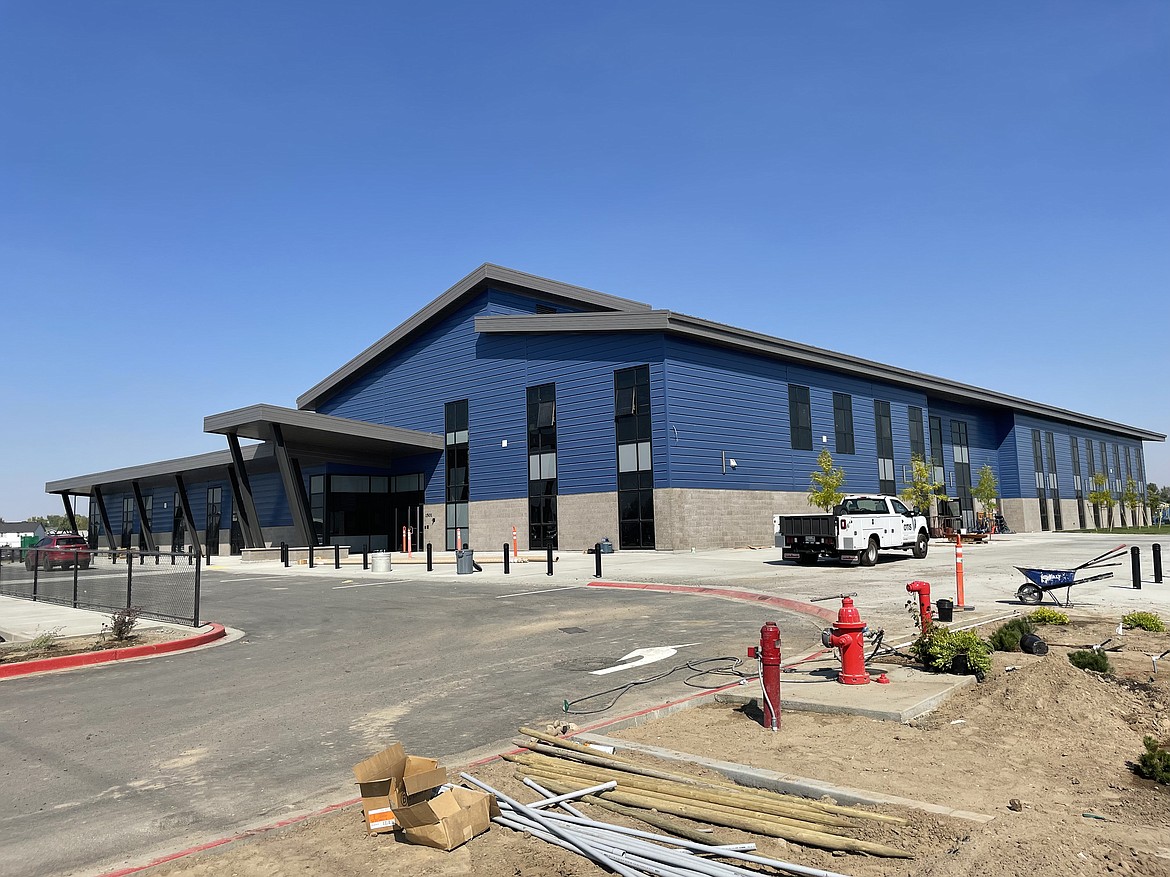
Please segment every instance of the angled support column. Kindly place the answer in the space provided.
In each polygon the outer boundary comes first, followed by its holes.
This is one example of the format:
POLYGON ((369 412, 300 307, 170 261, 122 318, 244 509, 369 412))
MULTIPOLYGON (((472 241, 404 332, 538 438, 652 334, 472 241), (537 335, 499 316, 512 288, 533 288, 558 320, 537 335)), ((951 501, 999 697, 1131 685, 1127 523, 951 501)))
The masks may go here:
POLYGON ((151 552, 157 551, 157 545, 153 534, 139 482, 133 480, 132 485, 140 526, 140 531, 147 550, 151 552))
POLYGON ((65 513, 70 525, 71 530, 74 534, 78 534, 79 530, 74 512, 67 492, 63 491, 59 494, 63 502, 65 513))
POLYGON ((228 433, 227 439, 233 463, 228 467, 238 515, 243 527, 243 531, 247 547, 254 548, 265 546, 262 530, 256 510, 248 476, 244 463, 237 433, 228 433))
POLYGON ((190 537, 190 542, 197 555, 202 555, 202 547, 194 520, 184 482, 181 475, 177 473, 175 475, 176 487, 184 517, 186 528, 190 537))
POLYGON ((308 509, 308 501, 299 464, 294 460, 290 459, 280 425, 274 422, 271 426, 273 432, 274 450, 286 496, 289 505, 298 539, 305 546, 316 545, 316 540, 308 509))
POLYGON ((93 487, 93 494, 97 504, 101 523, 109 549, 115 549, 118 547, 115 540, 110 525, 110 521, 101 489, 96 483, 93 487))

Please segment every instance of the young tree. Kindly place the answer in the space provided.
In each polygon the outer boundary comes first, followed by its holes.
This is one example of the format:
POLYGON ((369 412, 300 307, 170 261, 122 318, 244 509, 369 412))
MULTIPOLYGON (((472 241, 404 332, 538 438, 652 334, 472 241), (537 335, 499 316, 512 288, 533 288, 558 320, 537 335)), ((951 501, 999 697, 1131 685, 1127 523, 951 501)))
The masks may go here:
POLYGON ((971 491, 973 497, 980 502, 983 511, 986 516, 992 516, 997 509, 998 493, 998 482, 994 472, 990 465, 985 464, 980 471, 978 483, 971 491))
POLYGON ((820 452, 817 461, 820 471, 814 471, 809 478, 811 482, 808 495, 808 504, 820 508, 827 512, 840 503, 844 495, 840 488, 845 480, 845 473, 842 469, 834 467, 832 455, 826 448, 820 452))
POLYGON ((1165 504, 1162 501, 1159 490, 1156 484, 1151 482, 1147 484, 1147 493, 1146 500, 1152 525, 1160 525, 1161 521, 1161 511, 1165 504))
POLYGON ((911 461, 911 478, 909 483, 899 496, 910 507, 919 511, 929 517, 932 499, 947 499, 943 483, 934 481, 932 467, 926 463, 922 456, 914 454, 911 461))
POLYGON ((1137 510, 1142 503, 1142 497, 1138 489, 1136 481, 1132 478, 1126 478, 1124 489, 1120 498, 1123 505, 1131 510, 1132 524, 1135 527, 1139 526, 1137 510))
POLYGON ((1108 508, 1109 529, 1113 530, 1113 499, 1108 487, 1108 479, 1105 473, 1099 472, 1092 476, 1092 485, 1093 489, 1088 496, 1090 502, 1097 508, 1103 506, 1108 508))

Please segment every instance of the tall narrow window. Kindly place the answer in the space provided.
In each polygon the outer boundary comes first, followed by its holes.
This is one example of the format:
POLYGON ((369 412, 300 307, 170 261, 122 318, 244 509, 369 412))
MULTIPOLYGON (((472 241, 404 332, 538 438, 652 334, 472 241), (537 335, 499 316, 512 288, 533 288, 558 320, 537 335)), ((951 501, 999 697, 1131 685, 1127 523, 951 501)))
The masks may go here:
POLYGON ((1032 438, 1036 490, 1041 520, 1041 528, 1044 532, 1050 529, 1043 455, 1040 430, 1032 429, 1032 438))
POLYGON ((1070 444, 1073 474, 1074 491, 1078 509, 1078 529, 1085 529, 1086 521, 1083 486, 1079 447, 1079 443, 1075 436, 1070 436, 1070 444))
POLYGON ((1063 529, 1062 513, 1060 499, 1058 472, 1055 453, 1054 434, 1050 431, 1045 433, 1045 443, 1047 459, 1047 473, 1048 485, 1051 490, 1053 502, 1053 513, 1055 529, 1059 531, 1063 529))
POLYGON ((327 502, 326 476, 322 474, 309 476, 310 511, 314 530, 313 539, 313 544, 327 544, 326 516, 327 502))
POLYGON ((529 545, 530 549, 547 548, 558 548, 557 525, 557 448, 555 383, 527 388, 527 424, 529 469, 528 484, 529 508, 529 545))
POLYGON ((895 491, 894 453, 890 402, 875 400, 874 404, 879 483, 879 492, 888 495, 893 495, 895 491))
POLYGON ((207 489, 207 498, 205 524, 205 550, 210 555, 215 555, 219 553, 222 506, 222 487, 212 487, 207 489))
POLYGON ((460 539, 464 545, 470 544, 469 522, 469 416, 468 399, 447 403, 445 407, 446 511, 446 550, 455 550, 460 539))
POLYGON ((955 484, 964 524, 968 529, 973 529, 975 525, 974 505, 972 491, 971 470, 969 456, 968 425, 965 421, 951 420, 951 431, 955 471, 955 484))
MULTIPOLYGON (((1139 444, 1135 450, 1137 470, 1138 490, 1144 497, 1147 489, 1144 473, 1144 459, 1143 446, 1139 444)), ((1148 524, 1153 522, 1146 521, 1145 517, 1149 510, 1149 506, 1144 504, 1142 507, 1143 522, 1148 524)))
POLYGON ((90 548, 97 548, 102 534, 102 522, 96 493, 92 492, 89 499, 89 513, 88 544, 90 548))
POLYGON ((134 501, 133 497, 123 497, 123 506, 121 528, 121 537, 120 544, 122 548, 130 548, 134 529, 134 501))
POLYGON ((908 406, 908 420, 911 456, 920 458, 923 462, 927 462, 923 423, 923 412, 920 407, 908 406))
POLYGON ((838 454, 855 454, 852 403, 850 394, 835 393, 833 394, 835 437, 835 447, 838 454))
MULTIPOLYGON (((1088 472, 1090 479, 1090 486, 1095 492, 1096 488, 1093 479, 1097 472, 1094 454, 1094 445, 1091 439, 1086 438, 1084 441, 1088 463, 1088 472)), ((1099 504, 1095 503, 1092 506, 1094 525, 1094 529, 1100 529, 1101 525, 1100 508, 1099 504)))
POLYGON ((812 450, 811 412, 809 388, 804 386, 789 384, 788 389, 789 398, 790 442, 791 448, 795 450, 812 450))
MULTIPOLYGON (((1112 447, 1112 451, 1114 480, 1112 487, 1116 499, 1120 499, 1123 489, 1122 471, 1120 458, 1119 445, 1114 443, 1112 447)), ((1118 502, 1121 524, 1122 528, 1128 526, 1127 522, 1125 504, 1118 502)))
POLYGON ((943 442, 941 417, 930 416, 929 422, 931 446, 930 450, 931 456, 930 460, 932 473, 932 480, 937 483, 945 483, 943 442))
POLYGON ((628 549, 653 549, 655 545, 649 366, 644 365, 614 371, 614 391, 620 548, 628 549))

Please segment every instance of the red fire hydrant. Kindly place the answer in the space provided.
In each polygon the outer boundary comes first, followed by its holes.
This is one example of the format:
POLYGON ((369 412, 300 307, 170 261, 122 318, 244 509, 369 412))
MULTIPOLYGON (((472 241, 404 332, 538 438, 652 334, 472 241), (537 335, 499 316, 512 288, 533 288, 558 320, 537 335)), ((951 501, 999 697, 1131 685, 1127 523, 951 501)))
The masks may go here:
POLYGON ((905 585, 908 592, 917 594, 918 599, 921 630, 926 631, 932 626, 933 622, 930 592, 930 583, 923 581, 915 581, 905 585))
POLYGON ((851 597, 845 596, 843 600, 836 624, 822 633, 822 643, 827 647, 833 647, 841 650, 842 668, 838 675, 838 681, 843 684, 857 685, 870 683, 870 679, 865 667, 864 636, 867 626, 861 619, 851 597))
POLYGON ((764 726, 774 731, 780 728, 780 707, 781 703, 780 686, 781 642, 780 632, 774 621, 767 621, 760 631, 760 647, 748 647, 748 657, 758 659, 761 666, 761 680, 763 692, 764 726))

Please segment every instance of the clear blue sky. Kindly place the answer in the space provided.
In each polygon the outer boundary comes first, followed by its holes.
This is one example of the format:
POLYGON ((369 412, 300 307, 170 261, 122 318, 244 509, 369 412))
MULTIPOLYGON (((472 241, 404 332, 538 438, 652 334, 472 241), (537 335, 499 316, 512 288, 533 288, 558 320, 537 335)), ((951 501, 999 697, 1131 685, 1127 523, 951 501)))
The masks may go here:
MULTIPOLYGON (((1170 4, 1163 2, 826 2, 450 3, 92 0, 2 0, 0 17, 0 517, 60 512, 60 500, 42 493, 47 480, 224 448, 223 438, 200 432, 204 415, 258 402, 285 405, 484 261, 1154 430, 1170 433, 1170 4)), ((1170 482, 1167 445, 1147 444, 1148 478, 1170 482)))

